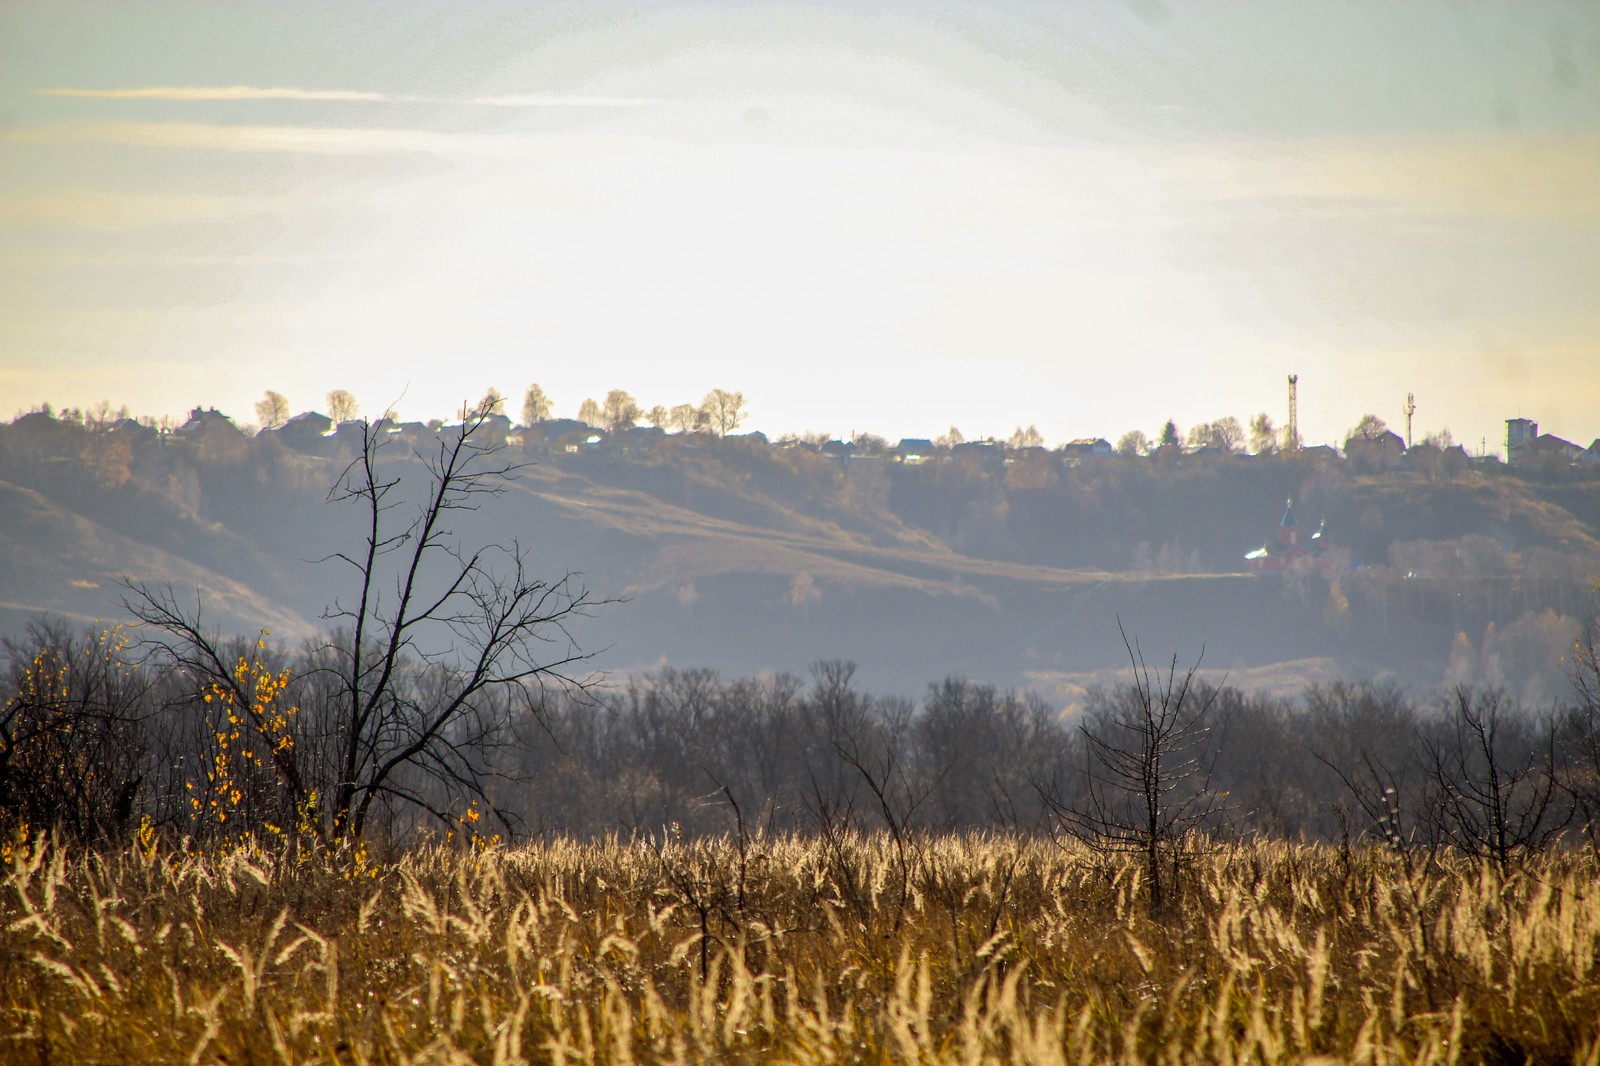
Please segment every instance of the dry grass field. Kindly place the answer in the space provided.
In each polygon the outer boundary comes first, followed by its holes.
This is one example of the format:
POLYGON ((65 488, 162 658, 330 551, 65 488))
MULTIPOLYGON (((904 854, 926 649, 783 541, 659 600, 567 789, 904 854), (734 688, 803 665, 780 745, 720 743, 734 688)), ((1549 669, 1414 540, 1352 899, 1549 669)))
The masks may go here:
POLYGON ((1600 1062, 1600 867, 1593 856, 1552 851, 1509 873, 1454 858, 1265 843, 1216 849, 1184 861, 1178 897, 1163 914, 1149 913, 1136 862, 1047 841, 992 838, 865 839, 575 843, 521 847, 419 847, 376 863, 366 852, 182 853, 148 837, 117 853, 79 852, 36 840, 12 844, 0 896, 0 1060, 8 1062, 378 1063, 881 1062, 1600 1062))

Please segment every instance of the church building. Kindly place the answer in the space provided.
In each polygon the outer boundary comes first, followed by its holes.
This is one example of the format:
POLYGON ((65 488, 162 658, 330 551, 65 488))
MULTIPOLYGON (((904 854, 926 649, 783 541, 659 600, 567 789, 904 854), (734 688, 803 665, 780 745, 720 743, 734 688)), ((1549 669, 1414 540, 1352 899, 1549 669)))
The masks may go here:
POLYGON ((1253 572, 1284 571, 1315 568, 1321 565, 1323 548, 1323 529, 1319 526, 1316 532, 1309 535, 1299 522, 1291 498, 1287 502, 1285 512, 1273 539, 1245 556, 1247 569, 1253 572))

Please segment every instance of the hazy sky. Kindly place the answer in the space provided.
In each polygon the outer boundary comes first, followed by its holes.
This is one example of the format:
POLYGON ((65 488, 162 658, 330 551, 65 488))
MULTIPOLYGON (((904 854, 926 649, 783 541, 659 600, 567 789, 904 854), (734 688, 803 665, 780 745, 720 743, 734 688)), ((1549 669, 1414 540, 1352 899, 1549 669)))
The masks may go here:
POLYGON ((1405 393, 1417 393, 1417 435, 1446 426, 1473 448, 1519 413, 1584 444, 1600 435, 1600 2, 1294 2, 684 3, 84 3, 0 1, 0 412, 110 400, 153 415, 213 404, 246 423, 269 387, 303 411, 347 387, 372 415, 394 402, 404 418, 442 417, 492 384, 514 399, 538 381, 563 415, 619 386, 647 405, 695 402, 713 386, 744 391, 753 429, 932 437, 954 423, 972 438, 1035 422, 1051 441, 1266 411, 1283 421, 1286 373, 1298 372, 1303 435, 1331 442, 1368 410, 1399 424, 1405 393))

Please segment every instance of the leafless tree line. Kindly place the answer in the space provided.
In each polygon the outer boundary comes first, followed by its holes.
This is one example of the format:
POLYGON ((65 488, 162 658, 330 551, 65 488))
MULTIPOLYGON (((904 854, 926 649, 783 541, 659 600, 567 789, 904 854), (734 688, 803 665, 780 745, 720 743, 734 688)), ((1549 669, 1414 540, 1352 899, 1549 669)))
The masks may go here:
MULTIPOLYGON (((1137 851, 1149 859, 1152 891, 1192 842, 1259 835, 1385 846, 1416 855, 1450 847, 1508 868, 1529 852, 1558 843, 1600 848, 1600 710, 1592 656, 1568 707, 1535 713, 1492 689, 1461 689, 1425 705, 1382 683, 1312 686, 1297 701, 1254 695, 1171 666, 1153 669, 1137 658, 1133 681, 1092 693, 1081 713, 1062 718, 1037 698, 951 677, 930 687, 919 702, 865 693, 847 663, 819 663, 805 680, 790 674, 729 680, 705 670, 666 670, 610 691, 502 687, 478 693, 471 711, 445 722, 425 757, 398 761, 385 775, 350 773, 349 646, 309 645, 294 651, 239 642, 217 646, 220 661, 251 664, 240 688, 288 670, 283 697, 302 710, 288 722, 297 769, 289 775, 259 732, 218 747, 239 707, 218 701, 214 669, 174 659, 132 659, 115 637, 42 622, 5 646, 7 700, 0 715, 0 810, 11 824, 52 825, 83 840, 114 840, 142 824, 198 839, 310 826, 315 833, 408 834, 418 829, 451 830, 473 806, 507 835, 712 834, 885 832, 908 849, 930 833, 977 830, 1071 834, 1108 849, 1137 851)), ((395 663, 391 697, 399 704, 439 706, 461 683, 438 665, 418 659, 395 663)), ((398 753, 410 736, 402 715, 367 745, 398 753)))

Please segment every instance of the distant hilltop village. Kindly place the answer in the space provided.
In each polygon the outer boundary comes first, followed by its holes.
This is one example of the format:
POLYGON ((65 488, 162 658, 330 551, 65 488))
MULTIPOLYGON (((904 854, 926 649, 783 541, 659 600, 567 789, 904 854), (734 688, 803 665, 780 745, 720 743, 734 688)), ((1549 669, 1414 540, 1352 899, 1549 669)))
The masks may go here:
MULTIPOLYGON (((1292 433, 1276 434, 1263 416, 1253 423, 1249 449, 1236 419, 1196 425, 1182 438, 1169 421, 1156 441, 1135 430, 1114 444, 1101 437, 1077 438, 1050 450, 1035 427, 1020 428, 1008 439, 965 440, 954 428, 938 439, 904 438, 894 444, 867 432, 842 440, 816 434, 769 439, 763 432, 734 433, 742 419, 742 396, 734 392, 735 405, 716 421, 680 419, 675 432, 663 425, 641 425, 637 408, 609 421, 590 411, 596 422, 570 418, 541 418, 521 425, 497 411, 472 415, 477 433, 490 442, 551 454, 647 452, 671 442, 689 446, 714 440, 749 446, 804 449, 843 461, 886 461, 913 465, 960 459, 991 465, 1046 459, 1071 467, 1087 461, 1136 458, 1157 461, 1291 459, 1301 462, 1343 462, 1362 472, 1415 469, 1450 472, 1485 463, 1551 470, 1568 467, 1600 469, 1600 437, 1586 447, 1551 434, 1539 434, 1537 421, 1521 417, 1506 420, 1505 455, 1471 455, 1446 433, 1411 444, 1373 415, 1365 416, 1346 438, 1342 450, 1329 445, 1297 445, 1292 433)), ((462 422, 336 419, 315 410, 276 420, 253 435, 307 455, 336 456, 359 444, 368 428, 385 438, 416 447, 461 426, 462 422)), ((128 417, 125 408, 115 415, 66 409, 58 416, 47 406, 15 418, 12 425, 61 420, 135 441, 202 442, 225 447, 228 440, 249 440, 252 434, 215 408, 194 407, 181 425, 128 417)))
MULTIPOLYGON (((1187 444, 1178 444, 1172 422, 1163 430, 1164 443, 1139 445, 1142 435, 1114 446, 1105 438, 1079 438, 1048 450, 1036 429, 1019 429, 1010 440, 963 440, 954 431, 939 440, 903 437, 896 445, 866 433, 844 440, 815 436, 769 440, 762 432, 735 433, 741 412, 735 410, 715 428, 683 428, 671 434, 664 427, 626 424, 603 427, 578 419, 547 418, 519 426, 504 414, 479 412, 471 418, 487 442, 549 455, 647 455, 668 447, 724 446, 807 450, 846 464, 885 462, 912 465, 967 461, 997 471, 1021 463, 1074 467, 1084 463, 1133 459, 1158 462, 1256 461, 1267 460, 1347 464, 1356 471, 1372 473, 1412 469, 1447 478, 1475 463, 1501 465, 1499 456, 1470 456, 1463 446, 1434 438, 1412 445, 1373 416, 1364 417, 1347 438, 1342 452, 1326 445, 1244 451, 1235 436, 1216 423, 1192 431, 1187 444)), ((318 411, 300 413, 256 434, 302 454, 337 456, 358 449, 368 431, 414 448, 464 424, 347 419, 339 423, 318 411)), ((1242 555, 1245 570, 1259 574, 1320 571, 1343 566, 1348 553, 1329 553, 1321 524, 1312 532, 1301 526, 1291 498, 1278 527, 1261 546, 1242 555)), ((1512 467, 1544 470, 1578 467, 1600 468, 1600 438, 1585 448, 1550 434, 1539 435, 1536 421, 1508 419, 1505 463, 1512 467)), ((179 441, 221 437, 243 441, 247 435, 218 410, 198 408, 170 435, 179 441)), ((111 425, 127 431, 126 420, 111 425)))
MULTIPOLYGON (((764 433, 682 428, 673 433, 659 425, 596 425, 579 419, 549 418, 519 425, 502 413, 489 413, 478 431, 495 442, 573 454, 588 450, 647 449, 669 437, 692 440, 726 439, 783 448, 803 448, 843 460, 874 459, 915 464, 969 456, 988 462, 1002 462, 1019 454, 1056 456, 1069 465, 1101 458, 1232 458, 1293 457, 1306 461, 1343 459, 1365 470, 1400 469, 1426 462, 1501 462, 1497 455, 1471 456, 1461 444, 1430 438, 1408 447, 1403 437, 1369 415, 1346 438, 1342 451, 1326 444, 1285 448, 1277 444, 1246 451, 1241 436, 1229 435, 1217 422, 1195 427, 1185 440, 1148 441, 1133 433, 1115 446, 1105 438, 1078 438, 1048 450, 1036 428, 1021 428, 1008 439, 964 440, 955 431, 940 438, 904 438, 895 444, 865 432, 844 440, 819 436, 768 438, 764 433)), ((1600 437, 1586 448, 1551 434, 1539 435, 1537 422, 1521 418, 1508 420, 1504 462, 1514 466, 1551 462, 1600 467, 1600 437)), ((358 441, 366 420, 350 419, 339 422, 310 410, 263 431, 298 451, 320 453, 342 441, 358 441)), ((374 430, 409 443, 425 441, 461 423, 402 421, 381 418, 371 423, 374 430)), ((216 410, 197 407, 175 432, 181 436, 223 427, 243 435, 230 419, 216 410)))

